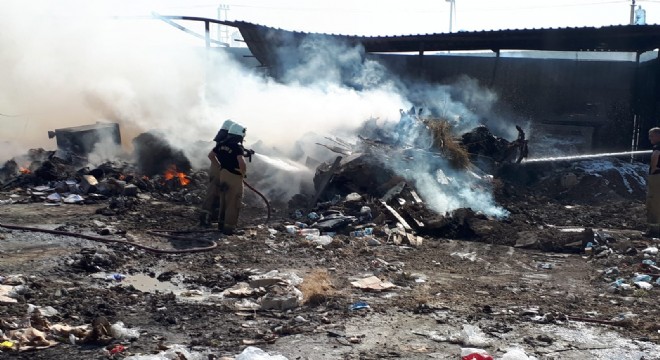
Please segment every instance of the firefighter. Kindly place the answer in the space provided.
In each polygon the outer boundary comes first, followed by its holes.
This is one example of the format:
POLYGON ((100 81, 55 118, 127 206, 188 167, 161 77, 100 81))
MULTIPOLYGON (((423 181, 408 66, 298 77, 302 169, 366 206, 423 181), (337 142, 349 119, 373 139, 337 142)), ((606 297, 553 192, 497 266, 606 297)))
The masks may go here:
POLYGON ((649 139, 653 147, 647 180, 647 196, 646 201, 648 228, 649 228, 648 235, 654 237, 660 237, 660 127, 655 127, 649 130, 649 139))
MULTIPOLYGON (((216 186, 212 186, 217 178, 218 179, 220 175, 220 168, 217 162, 212 161, 209 170, 209 179, 210 181, 204 201, 201 206, 200 225, 201 226, 207 227, 211 225, 211 219, 219 219, 218 204, 218 195, 216 186)), ((235 123, 229 119, 223 122, 223 124, 213 140, 216 144, 216 147, 223 143, 227 136, 229 128, 235 123)))
POLYGON ((226 137, 223 141, 217 143, 216 147, 208 154, 210 160, 219 170, 218 175, 209 186, 214 189, 209 191, 215 194, 219 204, 218 229, 223 231, 225 235, 233 235, 236 231, 243 193, 243 179, 246 175, 246 163, 244 159, 244 154, 243 141, 247 130, 241 125, 234 123, 229 128, 226 137))

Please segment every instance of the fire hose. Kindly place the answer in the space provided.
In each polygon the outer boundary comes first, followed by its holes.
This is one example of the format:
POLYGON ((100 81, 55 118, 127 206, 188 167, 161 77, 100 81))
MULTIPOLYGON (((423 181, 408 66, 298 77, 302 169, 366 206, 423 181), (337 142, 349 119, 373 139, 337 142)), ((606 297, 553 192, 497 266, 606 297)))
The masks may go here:
POLYGON ((167 230, 147 231, 149 234, 177 240, 194 240, 209 243, 209 246, 183 249, 159 249, 140 244, 118 239, 110 239, 98 236, 88 235, 64 231, 14 225, 0 223, 0 227, 9 229, 26 231, 47 233, 57 235, 67 236, 105 243, 117 243, 136 247, 148 251, 161 254, 174 254, 193 253, 209 251, 217 247, 217 243, 213 240, 199 239, 192 239, 184 237, 162 234, 163 233, 176 233, 180 234, 184 233, 207 232, 217 232, 217 230, 196 230, 174 231, 167 230))
MULTIPOLYGON (((146 232, 151 235, 165 237, 176 240, 195 240, 204 242, 209 244, 208 246, 183 249, 159 249, 120 239, 111 239, 103 237, 76 233, 58 230, 54 230, 0 223, 1 228, 26 231, 47 233, 57 235, 67 236, 106 243, 115 243, 133 246, 151 252, 161 254, 172 254, 195 253, 209 251, 216 248, 217 244, 215 241, 203 239, 191 239, 186 237, 171 235, 174 234, 184 234, 210 232, 220 232, 217 230, 211 230, 207 229, 201 230, 150 230, 146 232)), ((244 180, 244 184, 262 198, 266 204, 267 208, 267 216, 266 223, 270 222, 271 210, 270 203, 264 195, 244 180)))

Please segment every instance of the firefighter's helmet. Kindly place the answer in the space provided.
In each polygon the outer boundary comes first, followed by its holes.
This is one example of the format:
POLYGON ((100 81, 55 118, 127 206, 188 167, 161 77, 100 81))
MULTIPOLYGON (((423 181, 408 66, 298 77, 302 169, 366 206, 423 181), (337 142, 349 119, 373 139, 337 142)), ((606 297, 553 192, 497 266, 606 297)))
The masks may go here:
POLYGON ((228 133, 230 135, 234 135, 239 136, 244 138, 246 134, 246 128, 241 125, 237 123, 233 123, 231 127, 229 128, 228 133))

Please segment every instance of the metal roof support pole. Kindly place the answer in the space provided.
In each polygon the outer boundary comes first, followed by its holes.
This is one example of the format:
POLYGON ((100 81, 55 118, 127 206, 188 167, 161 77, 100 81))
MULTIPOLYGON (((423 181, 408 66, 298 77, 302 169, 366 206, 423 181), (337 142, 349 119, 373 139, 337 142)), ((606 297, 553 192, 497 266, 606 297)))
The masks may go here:
MULTIPOLYGON (((639 138, 640 134, 641 122, 639 117, 637 113, 639 106, 639 88, 640 84, 639 77, 639 73, 640 57, 641 53, 638 51, 636 54, 636 61, 633 78, 632 91, 632 98, 631 107, 632 113, 633 129, 632 150, 637 151, 639 144, 639 138)), ((635 161, 635 156, 631 154, 631 162, 635 161)))
POLYGON ((499 65, 500 59, 500 49, 494 49, 493 51, 495 52, 496 56, 496 57, 494 61, 493 67, 490 84, 489 87, 493 87, 494 83, 495 83, 496 73, 499 65))
POLYGON ((209 20, 204 22, 205 26, 205 40, 206 48, 209 49, 211 40, 210 37, 210 24, 209 20))
POLYGON ((660 117, 659 111, 660 93, 660 49, 654 63, 654 85, 652 97, 653 101, 653 122, 650 127, 655 127, 660 125, 658 121, 660 117))
POLYGON ((421 79, 424 74, 424 44, 422 41, 419 46, 419 58, 418 67, 419 71, 418 75, 421 79))

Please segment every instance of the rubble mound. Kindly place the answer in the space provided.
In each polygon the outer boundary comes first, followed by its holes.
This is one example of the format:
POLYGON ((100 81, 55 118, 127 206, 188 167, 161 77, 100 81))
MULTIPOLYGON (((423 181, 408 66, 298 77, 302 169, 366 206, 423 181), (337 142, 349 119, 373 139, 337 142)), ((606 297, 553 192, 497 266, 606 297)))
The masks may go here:
POLYGON ((509 164, 500 167, 497 177, 510 184, 514 185, 519 192, 532 194, 537 193, 562 202, 597 205, 629 200, 644 200, 646 193, 646 177, 647 168, 645 164, 628 162, 613 158, 606 158, 602 159, 575 161, 523 163, 521 167, 509 164))

